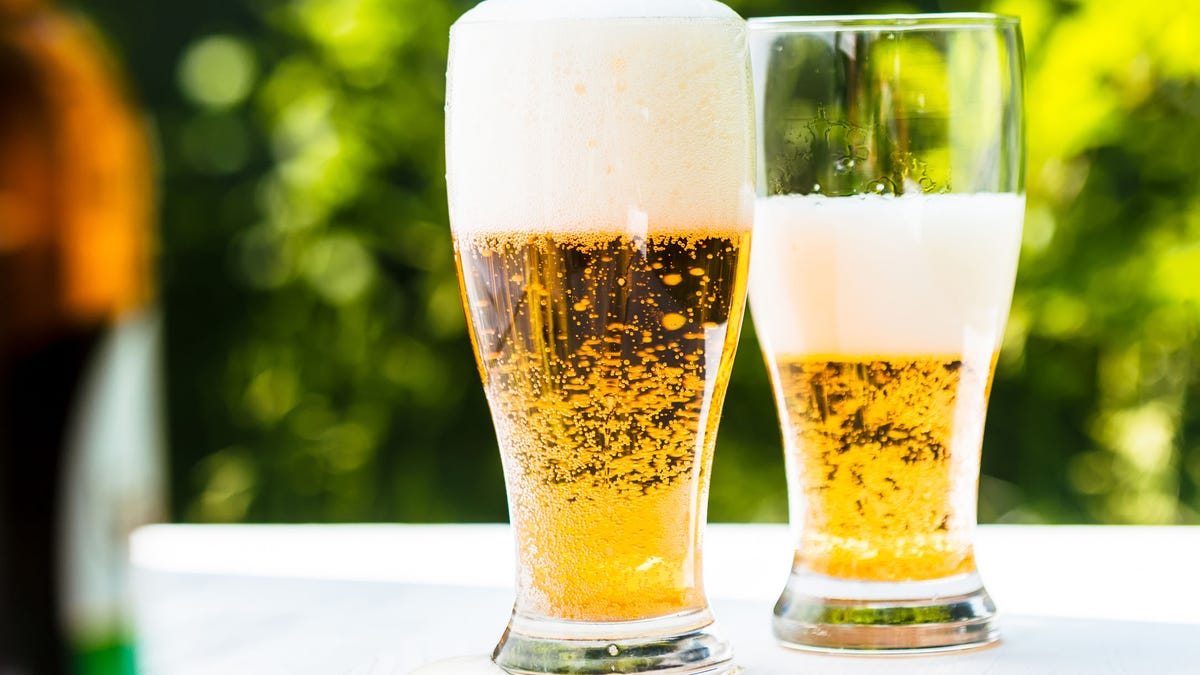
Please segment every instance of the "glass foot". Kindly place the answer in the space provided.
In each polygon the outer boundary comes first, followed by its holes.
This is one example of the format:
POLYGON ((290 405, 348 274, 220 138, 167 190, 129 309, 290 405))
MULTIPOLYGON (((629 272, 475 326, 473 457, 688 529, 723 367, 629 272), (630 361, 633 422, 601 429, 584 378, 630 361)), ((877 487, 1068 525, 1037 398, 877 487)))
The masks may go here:
POLYGON ((896 583, 847 581, 801 571, 794 571, 775 608, 773 625, 775 636, 784 646, 815 651, 897 653, 922 653, 961 650, 987 645, 999 639, 995 618, 995 607, 976 572, 940 580, 896 583))
POLYGON ((511 673, 526 674, 560 674, 595 675, 617 673, 721 674, 734 671, 731 647, 716 629, 711 612, 704 610, 648 620, 598 623, 557 621, 514 615, 493 654, 495 663, 511 673))

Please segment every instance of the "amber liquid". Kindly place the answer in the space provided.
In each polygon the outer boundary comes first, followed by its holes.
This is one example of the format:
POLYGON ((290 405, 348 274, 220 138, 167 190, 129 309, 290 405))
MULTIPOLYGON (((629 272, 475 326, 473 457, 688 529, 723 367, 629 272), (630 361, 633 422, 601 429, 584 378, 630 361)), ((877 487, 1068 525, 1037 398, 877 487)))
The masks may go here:
POLYGON ((780 356, 774 360, 773 370, 784 429, 786 454, 793 498, 793 518, 800 534, 795 566, 817 573, 844 579, 893 582, 942 578, 974 570, 971 536, 981 436, 994 359, 979 362, 957 356, 921 355, 914 356, 858 357, 835 355, 780 356))
POLYGON ((581 621, 624 621, 661 616, 706 607, 701 578, 699 540, 705 517, 709 469, 718 421, 743 312, 749 233, 738 231, 672 231, 633 237, 616 230, 596 233, 460 233, 456 238, 466 306, 505 466, 511 517, 518 541, 519 586, 516 611, 532 616, 581 621))

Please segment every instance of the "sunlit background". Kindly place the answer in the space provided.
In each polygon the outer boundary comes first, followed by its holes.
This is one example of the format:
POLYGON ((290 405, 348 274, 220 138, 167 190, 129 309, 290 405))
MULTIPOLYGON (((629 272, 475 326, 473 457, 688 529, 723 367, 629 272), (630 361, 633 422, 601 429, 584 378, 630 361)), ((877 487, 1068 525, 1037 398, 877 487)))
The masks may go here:
MULTIPOLYGON (((161 3, 149 0, 96 0, 79 8, 98 26, 127 73, 152 126, 160 160, 160 297, 164 308, 172 513, 176 520, 199 522, 286 521, 499 521, 507 517, 500 463, 460 306, 446 211, 443 156, 443 93, 448 26, 471 2, 456 0, 235 0, 161 3)), ((983 522, 1200 523, 1200 173, 1195 169, 1200 152, 1200 5, 1139 0, 960 2, 797 2, 747 0, 728 3, 746 16, 806 13, 989 10, 1022 18, 1028 61, 1029 205, 1016 298, 995 382, 985 444, 980 513, 983 522)), ((743 337, 721 428, 713 475, 710 518, 719 521, 783 521, 786 516, 782 453, 768 381, 751 325, 743 337)))

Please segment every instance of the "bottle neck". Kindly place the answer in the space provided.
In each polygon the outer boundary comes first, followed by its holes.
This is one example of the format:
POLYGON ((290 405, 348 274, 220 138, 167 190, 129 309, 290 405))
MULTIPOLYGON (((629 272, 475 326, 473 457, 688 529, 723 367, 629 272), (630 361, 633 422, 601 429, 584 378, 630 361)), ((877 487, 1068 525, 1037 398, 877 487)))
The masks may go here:
POLYGON ((0 18, 12 18, 27 15, 44 8, 49 4, 47 0, 0 0, 0 18))

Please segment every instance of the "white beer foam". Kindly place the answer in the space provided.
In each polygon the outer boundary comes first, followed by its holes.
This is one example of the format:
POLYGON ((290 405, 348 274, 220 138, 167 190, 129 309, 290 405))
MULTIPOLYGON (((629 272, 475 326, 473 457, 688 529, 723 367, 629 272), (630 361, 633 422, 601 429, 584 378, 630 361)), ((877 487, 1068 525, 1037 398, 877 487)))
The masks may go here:
POLYGON ((708 0, 488 0, 481 3, 463 15, 457 23, 472 22, 548 19, 637 18, 704 18, 737 19, 738 15, 726 6, 708 0))
POLYGON ((754 146, 751 87, 744 21, 722 5, 704 0, 607 0, 488 0, 462 17, 452 29, 447 91, 447 168, 451 221, 456 232, 625 230, 632 232, 662 228, 750 228, 753 209, 754 146))
POLYGON ((822 197, 818 196, 774 196, 758 200, 751 263, 750 295, 755 325, 766 351, 777 354, 897 355, 968 354, 986 358, 999 348, 1010 305, 1020 245, 1025 200, 1023 194, 920 194, 901 196, 822 197))

